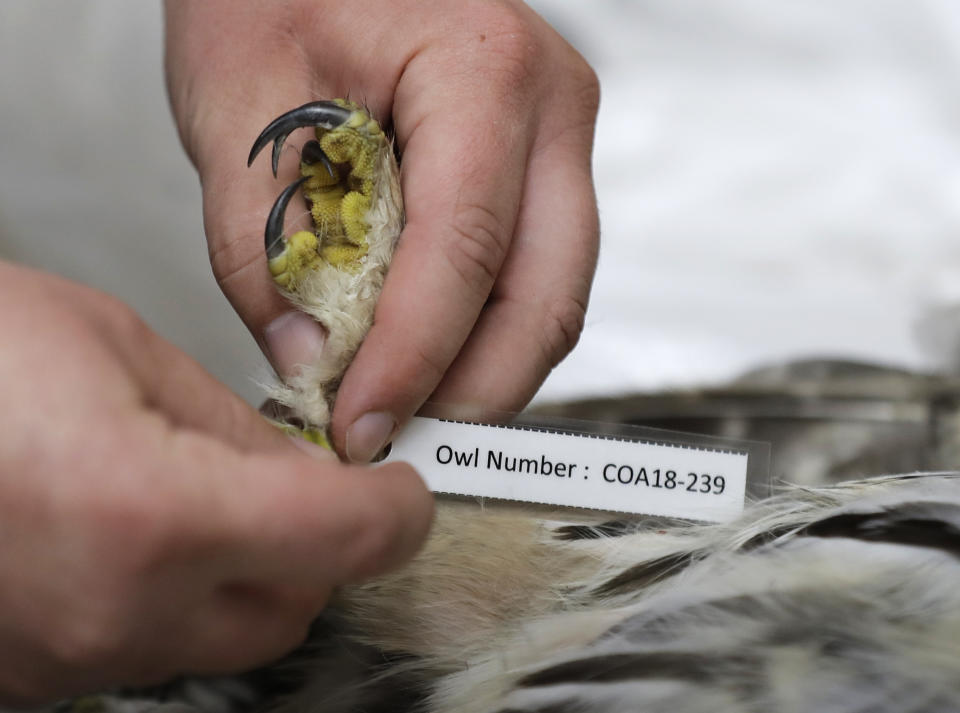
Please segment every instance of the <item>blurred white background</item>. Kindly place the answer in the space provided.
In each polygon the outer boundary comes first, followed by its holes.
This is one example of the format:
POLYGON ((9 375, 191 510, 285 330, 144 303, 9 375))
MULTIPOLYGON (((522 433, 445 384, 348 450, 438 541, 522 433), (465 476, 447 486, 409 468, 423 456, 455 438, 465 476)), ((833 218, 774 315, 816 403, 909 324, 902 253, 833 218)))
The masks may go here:
MULTIPOLYGON (((957 0, 655 0, 539 0, 533 4, 592 61, 604 89, 594 160, 603 229, 602 254, 586 328, 577 351, 547 380, 540 400, 715 381, 776 358, 817 355, 857 357, 922 368, 953 368, 960 330, 960 18, 957 0)), ((4 0, 0 11, 0 258, 28 263, 104 289, 133 305, 154 328, 202 362, 213 374, 254 403, 261 399, 253 379, 265 368, 256 347, 210 277, 202 233, 198 182, 178 143, 163 90, 159 3, 118 0, 4 0)))

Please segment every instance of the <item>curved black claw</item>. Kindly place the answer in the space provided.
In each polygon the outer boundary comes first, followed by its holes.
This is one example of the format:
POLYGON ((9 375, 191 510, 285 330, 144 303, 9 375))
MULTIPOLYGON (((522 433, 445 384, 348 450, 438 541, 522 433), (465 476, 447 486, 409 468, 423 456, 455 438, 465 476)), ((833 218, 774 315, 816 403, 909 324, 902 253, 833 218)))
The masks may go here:
POLYGON ((310 177, 301 177, 283 190, 276 200, 268 216, 265 231, 265 248, 268 259, 272 259, 282 254, 284 247, 283 231, 285 212, 292 197, 300 187, 310 177))
POLYGON ((332 178, 335 178, 333 167, 329 158, 323 150, 319 142, 315 140, 311 140, 304 145, 301 150, 301 159, 304 163, 311 164, 321 163, 332 178))
POLYGON ((269 142, 273 141, 272 164, 273 175, 277 175, 280 152, 287 136, 295 129, 308 126, 317 126, 328 129, 336 128, 346 122, 353 112, 333 102, 327 101, 316 101, 301 106, 285 113, 271 122, 256 139, 248 158, 248 168, 259 153, 269 142))

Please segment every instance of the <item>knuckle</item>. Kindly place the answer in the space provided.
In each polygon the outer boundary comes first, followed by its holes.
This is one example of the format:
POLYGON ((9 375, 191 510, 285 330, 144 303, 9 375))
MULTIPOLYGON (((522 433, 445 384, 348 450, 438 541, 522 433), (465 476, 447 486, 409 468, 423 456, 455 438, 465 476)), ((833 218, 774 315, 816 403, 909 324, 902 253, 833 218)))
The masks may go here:
POLYGON ((156 575, 160 561, 165 558, 168 541, 167 528, 141 498, 101 494, 98 498, 78 499, 77 507, 84 509, 80 515, 89 525, 77 528, 83 535, 78 537, 79 556, 86 562, 104 565, 83 573, 79 586, 83 595, 71 601, 69 606, 56 613, 50 628, 58 633, 48 641, 50 659, 66 670, 112 670, 120 666, 127 668, 135 662, 130 656, 131 650, 141 651, 141 646, 134 647, 136 634, 142 622, 138 613, 144 600, 146 582, 157 582, 156 575))
POLYGON ((152 355, 149 346, 155 343, 156 335, 140 315, 130 306, 109 295, 100 301, 94 314, 94 328, 112 347, 128 368, 141 364, 152 355))
POLYGON ((83 612, 83 616, 74 616, 71 621, 62 623, 57 629, 57 635, 50 638, 48 644, 52 658, 65 670, 79 671, 90 670, 103 670, 116 665, 129 642, 117 617, 105 612, 103 606, 94 611, 83 612))
POLYGON ((543 54, 539 33, 529 18, 513 4, 505 3, 476 2, 468 12, 471 16, 469 26, 481 29, 481 34, 487 55, 486 69, 499 77, 509 91, 522 91, 535 75, 543 54))
POLYGON ((119 337, 126 343, 143 343, 143 339, 150 330, 146 323, 133 308, 118 299, 111 296, 105 296, 100 305, 98 318, 100 322, 108 328, 111 333, 119 337))
POLYGON ((600 81, 594 69, 584 60, 578 56, 575 68, 571 73, 575 88, 577 104, 592 117, 596 116, 599 110, 601 95, 600 81))
POLYGON ((599 110, 601 95, 599 80, 595 72, 572 48, 573 62, 567 67, 561 91, 554 90, 554 96, 561 101, 565 111, 550 119, 548 123, 554 128, 552 133, 548 132, 552 142, 563 138, 576 147, 592 146, 594 129, 599 110))
POLYGON ((578 342, 584 326, 586 310, 585 302, 575 297, 570 296, 555 301, 548 309, 544 326, 544 333, 545 356, 550 365, 554 366, 570 353, 578 342))
POLYGON ((459 205, 452 222, 453 238, 448 244, 447 255, 450 264, 470 290, 485 297, 489 291, 498 273, 506 252, 507 237, 501 222, 492 210, 479 205, 459 205))
POLYGON ((97 561, 109 562, 116 586, 138 581, 147 573, 157 570, 171 555, 174 543, 174 527, 162 513, 163 503, 148 503, 149 497, 119 493, 112 495, 102 495, 93 502, 86 503, 86 519, 94 524, 90 544, 97 561))

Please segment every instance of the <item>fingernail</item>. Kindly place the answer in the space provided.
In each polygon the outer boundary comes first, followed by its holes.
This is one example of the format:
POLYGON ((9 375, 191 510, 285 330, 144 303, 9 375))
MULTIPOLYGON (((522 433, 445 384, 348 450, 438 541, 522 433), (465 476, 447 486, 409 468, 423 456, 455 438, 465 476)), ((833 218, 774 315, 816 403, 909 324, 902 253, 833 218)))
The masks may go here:
POLYGON ((346 454, 349 460, 355 463, 369 463, 387 443, 397 426, 397 422, 391 414, 384 412, 373 412, 365 414, 356 420, 349 428, 346 435, 346 454))
POLYGON ((315 459, 323 461, 336 461, 338 460, 335 454, 329 450, 298 436, 289 436, 292 443, 297 447, 315 459))
POLYGON ((309 316, 301 312, 291 311, 273 320, 264 330, 264 339, 274 366, 282 377, 289 377, 296 374, 298 367, 313 363, 323 349, 326 337, 323 327, 309 316))

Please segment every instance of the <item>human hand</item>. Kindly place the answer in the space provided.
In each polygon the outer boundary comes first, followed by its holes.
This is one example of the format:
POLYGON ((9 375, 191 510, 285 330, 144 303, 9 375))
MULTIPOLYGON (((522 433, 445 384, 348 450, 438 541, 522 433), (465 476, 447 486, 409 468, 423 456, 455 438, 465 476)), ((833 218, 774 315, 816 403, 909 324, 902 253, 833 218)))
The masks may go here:
POLYGON ((182 672, 213 673, 244 669, 273 658, 298 644, 334 586, 380 572, 411 556, 427 533, 432 500, 416 474, 403 463, 372 469, 345 466, 317 447, 321 462, 309 456, 175 348, 150 331, 129 309, 103 293, 45 274, 0 262, 0 330, 5 336, 0 361, 0 612, 0 701, 22 705, 121 683, 151 683, 182 672))
POLYGON ((333 414, 332 433, 339 452, 365 462, 428 397, 482 414, 485 410, 519 410, 579 338, 596 260, 598 229, 590 162, 598 89, 594 74, 578 54, 522 2, 391 0, 357 3, 298 0, 282 3, 238 3, 233 0, 167 0, 167 84, 184 145, 198 169, 203 186, 205 223, 213 268, 223 290, 282 375, 307 362, 323 342, 322 329, 286 305, 269 278, 262 246, 264 218, 280 188, 296 174, 296 152, 285 152, 278 182, 266 170, 248 171, 244 162, 250 142, 273 117, 309 100, 347 96, 365 103, 381 122, 391 117, 403 157, 402 178, 407 220, 370 331, 343 380, 333 414))

